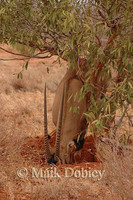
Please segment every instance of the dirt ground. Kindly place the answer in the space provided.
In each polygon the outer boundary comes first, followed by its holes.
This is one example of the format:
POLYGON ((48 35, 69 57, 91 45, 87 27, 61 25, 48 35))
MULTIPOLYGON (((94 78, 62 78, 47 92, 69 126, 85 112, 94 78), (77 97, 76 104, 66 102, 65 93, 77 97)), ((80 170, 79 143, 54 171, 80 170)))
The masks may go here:
MULTIPOLYGON (((45 81, 47 85, 48 121, 48 131, 52 135, 50 143, 53 144, 55 135, 54 133, 55 127, 52 121, 52 106, 57 86, 67 70, 67 65, 65 61, 62 61, 60 66, 57 60, 57 57, 45 60, 31 59, 28 69, 23 71, 23 79, 17 79, 17 75, 22 69, 23 61, 14 60, 10 61, 4 61, 0 60, 0 143, 0 200, 51 200, 62 199, 67 200, 71 199, 80 200, 131 200, 133 196, 133 167, 132 144, 120 147, 116 142, 115 145, 119 148, 119 152, 115 149, 113 154, 111 146, 104 148, 106 145, 97 144, 97 146, 102 153, 98 157, 92 136, 87 136, 80 158, 77 157, 77 164, 71 165, 63 165, 51 168, 46 163, 44 153, 45 152, 44 145, 43 120, 43 94, 45 81), (59 170, 61 177, 46 176, 45 172, 46 169, 53 170, 59 170), (64 177, 64 170, 69 167, 69 171, 75 172, 72 177, 64 177), (86 177, 81 177, 81 170, 87 170, 87 173, 91 173, 86 177), (103 173, 103 177, 98 179, 98 171, 103 173), (101 156, 105 163, 97 162, 101 156), (35 168, 37 172, 35 174, 35 168)), ((0 49, 0 58, 14 58, 13 55, 4 52, 0 49)), ((130 129, 128 122, 125 120, 119 132, 123 132, 126 128, 130 129)), ((10 50, 10 47, 5 45, 3 46, 10 50)))

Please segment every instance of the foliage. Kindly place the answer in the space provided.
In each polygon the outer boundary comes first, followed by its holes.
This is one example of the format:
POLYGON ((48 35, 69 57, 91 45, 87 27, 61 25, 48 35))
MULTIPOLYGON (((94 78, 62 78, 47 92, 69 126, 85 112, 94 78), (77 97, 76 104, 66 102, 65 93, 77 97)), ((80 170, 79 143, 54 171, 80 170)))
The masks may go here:
MULTIPOLYGON (((132 103, 132 92, 133 88, 132 83, 132 74, 133 70, 132 66, 133 46, 133 37, 132 39, 133 31, 133 0, 95 0, 97 1, 91 0, 61 0, 63 1, 55 0, 37 0, 0 0, 0 43, 10 44, 14 46, 19 45, 27 49, 26 54, 20 52, 21 59, 26 60, 25 65, 27 69, 27 63, 32 57, 41 58, 48 58, 54 55, 58 55, 58 57, 67 60, 69 67, 75 68, 80 77, 85 83, 81 92, 81 96, 88 95, 88 111, 86 114, 90 128, 92 132, 106 131, 110 130, 117 109, 119 109, 126 114, 128 108, 132 103)), ((112 131, 116 132, 116 125, 112 131)))

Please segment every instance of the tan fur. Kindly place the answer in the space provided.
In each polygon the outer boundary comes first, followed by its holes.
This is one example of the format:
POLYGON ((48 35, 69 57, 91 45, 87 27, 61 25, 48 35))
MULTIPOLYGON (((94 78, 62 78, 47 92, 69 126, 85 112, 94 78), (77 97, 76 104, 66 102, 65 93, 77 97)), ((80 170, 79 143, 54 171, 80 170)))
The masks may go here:
POLYGON ((62 132, 61 130, 60 152, 60 158, 63 164, 64 163, 71 163, 71 158, 70 151, 68 148, 68 144, 72 142, 74 138, 75 140, 79 134, 83 131, 83 136, 84 138, 85 131, 84 131, 87 127, 85 116, 82 114, 87 111, 86 110, 86 98, 79 102, 77 97, 75 102, 74 98, 76 93, 79 95, 80 89, 81 89, 83 85, 82 81, 78 79, 74 70, 69 69, 59 85, 56 93, 53 105, 52 116, 53 114, 53 121, 56 127, 57 123, 59 111, 61 100, 63 88, 63 87, 65 83, 65 99, 63 109, 62 132), (70 106, 75 107, 79 106, 79 113, 73 113, 73 111, 70 111, 70 106), (68 102, 68 100, 71 95, 73 95, 72 96, 68 102))

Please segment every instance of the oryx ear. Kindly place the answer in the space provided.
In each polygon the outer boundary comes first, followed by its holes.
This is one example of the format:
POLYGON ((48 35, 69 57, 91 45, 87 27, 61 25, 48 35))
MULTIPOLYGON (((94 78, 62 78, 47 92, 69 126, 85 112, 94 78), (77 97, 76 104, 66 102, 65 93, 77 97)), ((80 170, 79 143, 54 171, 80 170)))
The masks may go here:
POLYGON ((47 122, 47 108, 46 93, 46 84, 45 82, 44 93, 44 140, 46 155, 46 159, 48 160, 49 159, 51 155, 49 146, 48 137, 47 122))
POLYGON ((55 160, 57 156, 58 159, 59 157, 60 151, 59 153, 60 145, 60 140, 62 125, 63 111, 64 100, 65 92, 65 83, 64 85, 62 95, 61 103, 59 112, 58 117, 57 127, 56 136, 56 144, 55 142, 56 146, 55 155, 55 160))

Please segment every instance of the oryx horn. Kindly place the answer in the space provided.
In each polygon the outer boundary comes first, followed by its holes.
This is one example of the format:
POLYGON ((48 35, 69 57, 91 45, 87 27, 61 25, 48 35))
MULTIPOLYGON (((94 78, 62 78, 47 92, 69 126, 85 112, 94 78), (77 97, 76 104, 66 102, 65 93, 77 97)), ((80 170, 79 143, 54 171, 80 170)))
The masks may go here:
POLYGON ((56 136, 56 144, 55 142, 56 146, 55 155, 55 159, 58 158, 59 158, 59 154, 60 144, 61 131, 62 125, 63 109, 64 102, 65 90, 65 83, 63 89, 63 90, 61 103, 60 108, 58 115, 57 129, 56 136))
POLYGON ((47 161, 49 159, 51 155, 50 150, 48 139, 48 135, 47 122, 47 108, 46 93, 46 84, 45 82, 44 95, 44 141, 45 145, 46 157, 47 161))

